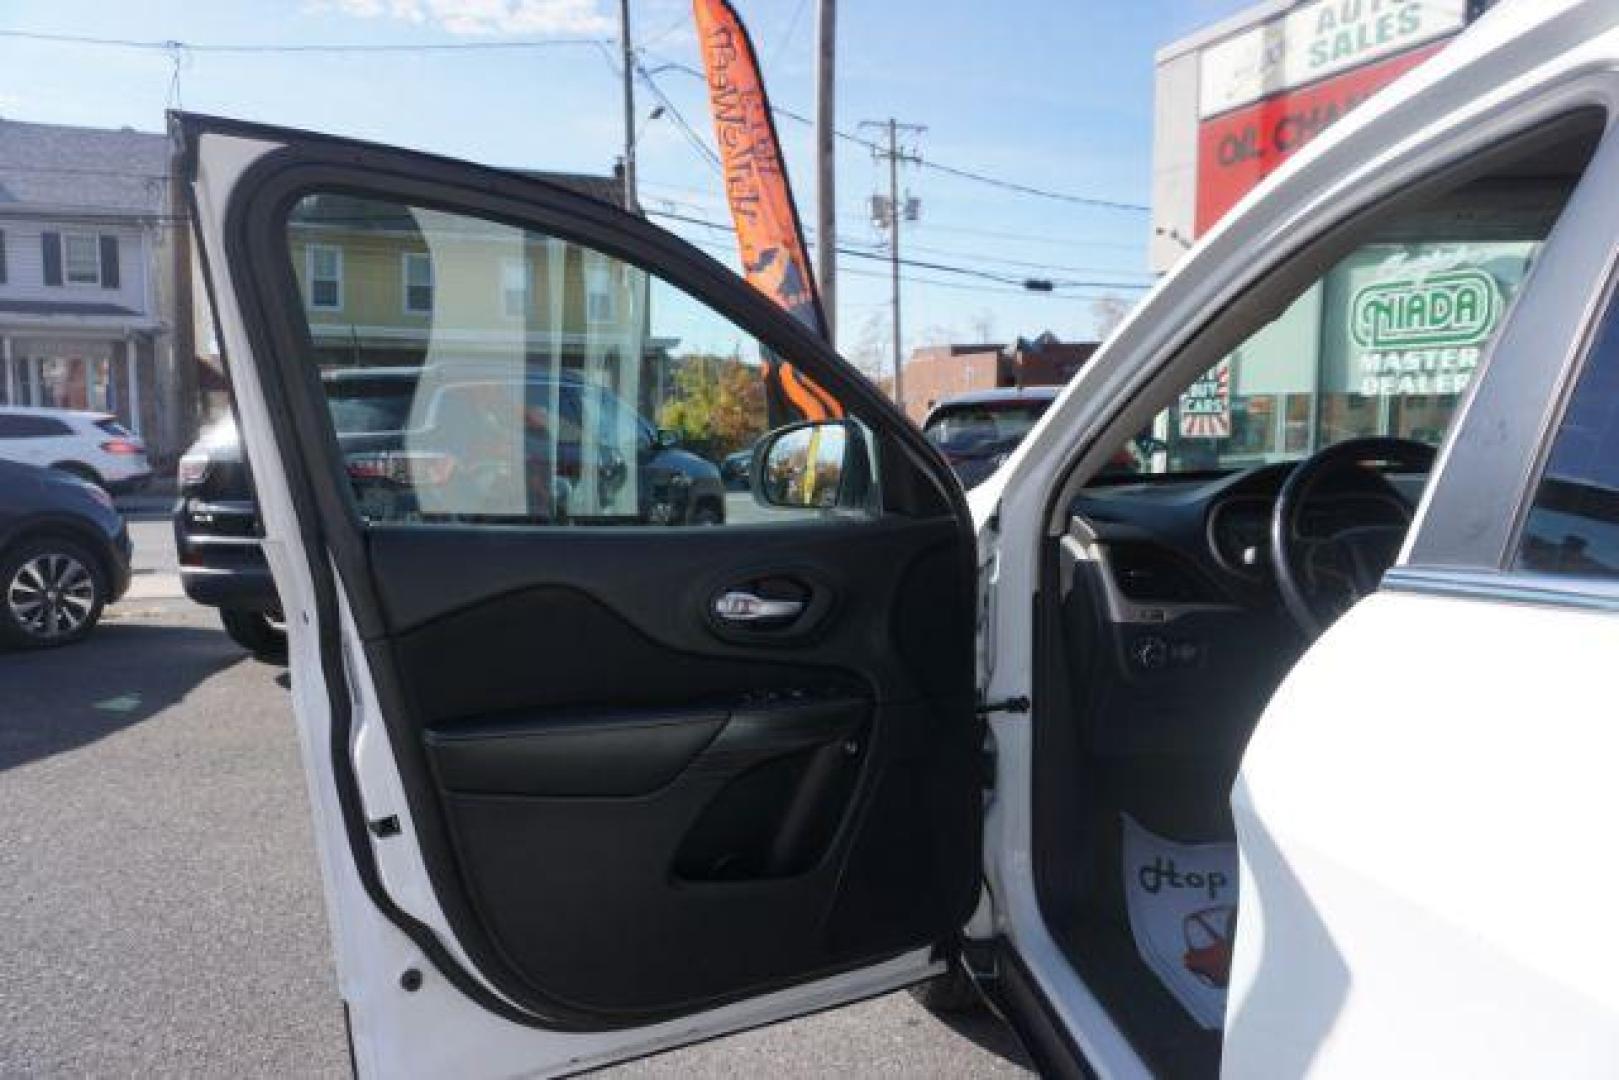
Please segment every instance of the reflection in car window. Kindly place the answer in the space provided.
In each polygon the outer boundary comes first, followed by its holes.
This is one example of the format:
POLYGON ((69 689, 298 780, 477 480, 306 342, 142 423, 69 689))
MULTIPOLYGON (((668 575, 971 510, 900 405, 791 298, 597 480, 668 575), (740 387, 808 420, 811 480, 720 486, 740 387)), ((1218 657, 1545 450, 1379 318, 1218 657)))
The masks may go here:
POLYGON ((981 403, 941 406, 927 420, 925 434, 937 446, 944 450, 964 451, 990 445, 1014 447, 1033 427, 1049 405, 1049 401, 1041 400, 1036 402, 1011 401, 1000 403, 981 403))
POLYGON ((1305 288, 1283 312, 1198 377, 1133 442, 1143 472, 1170 473, 1233 469, 1304 458, 1327 446, 1364 436, 1398 436, 1438 445, 1457 404, 1578 177, 1501 176, 1472 182, 1385 224, 1370 239, 1305 288))
POLYGON ((773 417, 760 343, 695 299, 639 268, 569 241, 494 221, 344 193, 318 193, 299 200, 286 222, 291 260, 328 409, 362 518, 372 522, 613 525, 703 525, 792 521, 817 511, 767 508, 749 494, 745 473, 734 461, 771 427, 797 417, 773 417), (311 302, 309 268, 330 271, 341 306, 311 302), (407 303, 411 280, 432 282, 432 304, 407 303), (407 256, 418 268, 413 278, 399 272, 407 256))
POLYGON ((1524 527, 1516 563, 1525 569, 1584 576, 1619 577, 1619 315, 1611 305, 1561 421, 1524 527))

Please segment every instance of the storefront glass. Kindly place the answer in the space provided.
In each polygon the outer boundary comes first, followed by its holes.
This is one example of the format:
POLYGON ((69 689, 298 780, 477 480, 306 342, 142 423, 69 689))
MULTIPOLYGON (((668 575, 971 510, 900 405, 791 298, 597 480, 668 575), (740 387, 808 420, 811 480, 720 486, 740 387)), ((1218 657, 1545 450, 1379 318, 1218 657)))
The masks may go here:
POLYGON ((1391 435, 1437 444, 1507 307, 1528 272, 1566 192, 1542 183, 1527 181, 1462 189, 1433 206, 1395 221, 1309 286, 1278 316, 1198 378, 1154 421, 1150 440, 1137 440, 1135 458, 1147 472, 1180 472, 1236 468, 1303 458, 1325 446, 1355 437, 1391 435))
POLYGON ((48 407, 114 413, 128 426, 134 427, 124 343, 120 341, 88 339, 35 339, 19 338, 12 341, 13 368, 17 403, 48 407))

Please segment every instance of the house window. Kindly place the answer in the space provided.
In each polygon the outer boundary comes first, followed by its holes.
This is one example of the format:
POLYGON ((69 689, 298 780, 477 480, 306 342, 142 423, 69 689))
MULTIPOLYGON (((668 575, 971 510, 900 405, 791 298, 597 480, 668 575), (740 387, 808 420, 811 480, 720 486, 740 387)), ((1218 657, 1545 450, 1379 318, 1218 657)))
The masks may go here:
POLYGON ((432 314, 434 299, 434 276, 431 256, 426 253, 406 253, 403 257, 404 309, 407 314, 432 314))
POLYGON ((588 323, 597 324, 614 322, 616 318, 616 295, 613 288, 609 269, 604 266, 599 267, 587 267, 585 277, 586 318, 588 323))
POLYGON ((526 315, 530 309, 532 293, 532 284, 529 264, 525 261, 509 261, 502 264, 501 275, 502 310, 507 317, 516 317, 526 315))
POLYGON ((74 285, 101 285, 101 273, 100 244, 97 235, 68 233, 63 235, 64 276, 67 283, 74 285))
POLYGON ((310 245, 307 250, 307 272, 309 292, 309 308, 319 310, 339 310, 343 307, 342 287, 343 253, 342 248, 320 245, 310 245))

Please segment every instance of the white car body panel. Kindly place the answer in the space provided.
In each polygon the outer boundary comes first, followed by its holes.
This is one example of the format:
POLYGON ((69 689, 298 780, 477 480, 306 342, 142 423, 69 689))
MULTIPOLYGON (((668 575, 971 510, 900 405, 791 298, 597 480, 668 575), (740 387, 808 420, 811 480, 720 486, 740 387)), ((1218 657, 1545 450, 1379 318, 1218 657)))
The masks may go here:
POLYGON ((1619 868, 1596 843, 1619 816, 1619 786, 1613 782, 1619 732, 1591 681, 1619 656, 1619 623, 1611 614, 1385 591, 1365 599, 1319 641, 1280 688, 1250 744, 1233 802, 1242 856, 1242 916, 1233 963, 1225 1052, 1229 1075, 1612 1076, 1619 1071, 1619 939, 1610 929, 1619 868), (1380 709, 1345 687, 1366 686, 1371 674, 1380 709))

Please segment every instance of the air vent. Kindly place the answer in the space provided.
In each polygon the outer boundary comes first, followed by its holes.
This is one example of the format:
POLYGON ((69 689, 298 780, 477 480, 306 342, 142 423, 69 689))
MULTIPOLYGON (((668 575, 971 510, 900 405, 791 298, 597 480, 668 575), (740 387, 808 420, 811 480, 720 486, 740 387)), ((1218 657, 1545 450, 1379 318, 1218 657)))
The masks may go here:
POLYGON ((1181 558, 1162 548, 1147 544, 1131 543, 1115 544, 1107 547, 1108 561, 1120 592, 1131 601, 1146 603, 1186 603, 1217 602, 1218 598, 1203 578, 1181 558))

